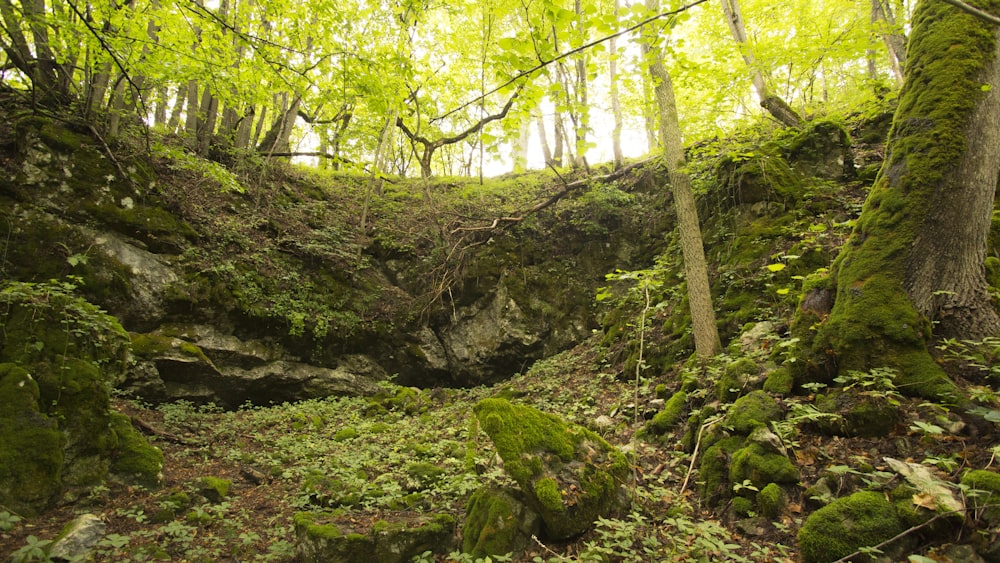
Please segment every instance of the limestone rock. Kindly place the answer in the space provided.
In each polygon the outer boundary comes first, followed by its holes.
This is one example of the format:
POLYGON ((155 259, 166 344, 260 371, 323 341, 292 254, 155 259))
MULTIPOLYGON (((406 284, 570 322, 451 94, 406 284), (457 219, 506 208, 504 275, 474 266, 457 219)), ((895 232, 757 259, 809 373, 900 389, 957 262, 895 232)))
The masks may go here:
POLYGON ((526 406, 514 405, 503 399, 485 399, 477 404, 474 410, 483 430, 489 435, 504 463, 504 469, 518 484, 525 496, 527 504, 541 515, 544 533, 551 539, 565 539, 587 531, 598 517, 607 517, 626 509, 629 503, 624 487, 628 474, 628 462, 621 453, 595 433, 582 427, 568 424, 557 417, 526 406))
POLYGON ((376 362, 363 355, 345 355, 340 360, 340 365, 332 369, 284 359, 287 355, 281 348, 260 340, 241 340, 234 336, 221 333, 210 327, 196 326, 170 327, 168 331, 132 335, 133 349, 137 361, 131 368, 124 387, 151 402, 164 402, 182 399, 198 403, 212 402, 227 408, 235 408, 248 401, 257 404, 277 403, 338 395, 372 395, 376 390, 376 382, 385 378, 386 374, 376 362))
POLYGON ((82 514, 72 521, 66 526, 52 545, 48 553, 49 559, 55 561, 77 561, 84 558, 104 535, 106 530, 106 524, 99 518, 92 514, 82 514))

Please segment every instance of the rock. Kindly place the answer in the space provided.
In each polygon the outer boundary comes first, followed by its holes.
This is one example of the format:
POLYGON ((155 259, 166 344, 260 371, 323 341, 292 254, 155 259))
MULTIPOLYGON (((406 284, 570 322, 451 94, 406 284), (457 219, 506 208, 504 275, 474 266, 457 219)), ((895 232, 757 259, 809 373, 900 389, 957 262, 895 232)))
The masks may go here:
POLYGON ((144 334, 132 333, 133 351, 137 360, 130 370, 123 387, 150 402, 158 403, 184 399, 200 404, 211 402, 232 410, 249 401, 255 404, 278 403, 340 395, 362 396, 374 394, 377 389, 376 382, 386 378, 386 374, 377 363, 364 355, 346 355, 340 358, 340 364, 333 369, 282 359, 287 355, 281 348, 259 340, 244 341, 202 325, 170 327, 164 331, 178 336, 167 335, 160 331, 144 334))
POLYGON ((514 405, 503 399, 484 399, 475 406, 474 411, 484 431, 489 435, 504 463, 504 469, 518 484, 526 499, 527 504, 542 517, 544 533, 551 539, 565 539, 587 531, 598 517, 609 517, 628 508, 629 502, 624 486, 628 476, 628 462, 622 454, 596 434, 582 427, 568 424, 559 418, 526 406, 514 405))
POLYGON ((128 457, 141 448, 155 452, 140 434, 128 435, 124 441, 116 432, 114 414, 110 406, 109 388, 124 375, 128 346, 127 335, 117 321, 86 301, 72 295, 72 286, 60 283, 24 284, 14 282, 6 285, 0 293, 0 325, 4 326, 0 343, 0 504, 25 515, 33 515, 45 509, 64 492, 72 496, 105 480, 115 458, 128 457))
POLYGON ((306 563, 366 563, 374 561, 381 563, 404 563, 426 551, 441 554, 449 552, 454 545, 454 517, 444 514, 426 514, 416 515, 393 523, 377 521, 370 530, 364 533, 334 523, 340 513, 306 513, 295 514, 296 548, 297 560, 306 563))
POLYGON ((196 484, 198 492, 210 502, 215 503, 219 503, 228 496, 232 482, 231 480, 217 477, 207 476, 199 479, 196 484))
POLYGON ((494 373, 490 366, 495 363, 506 363, 511 359, 522 362, 525 356, 539 357, 543 343, 539 328, 523 312, 520 305, 510 296, 505 285, 501 284, 491 295, 473 304, 457 310, 453 322, 439 331, 442 344, 452 362, 453 371, 461 370, 467 373, 470 380, 487 383, 514 372, 502 374, 494 373))
POLYGON ((55 561, 76 561, 83 560, 105 534, 106 524, 99 518, 92 514, 82 514, 67 524, 49 549, 48 558, 55 561))
POLYGON ((742 333, 738 339, 740 349, 743 354, 748 354, 767 349, 779 338, 775 333, 775 324, 770 321, 759 321, 750 328, 742 333))
POLYGON ((480 558, 521 552, 530 545, 531 536, 538 534, 540 523, 539 515, 519 500, 517 492, 513 490, 484 487, 473 493, 466 509, 466 517, 462 532, 462 552, 480 558))
POLYGON ((767 393, 761 390, 752 392, 737 399, 728 412, 723 423, 724 426, 732 427, 735 432, 746 435, 750 434, 756 427, 767 427, 769 423, 781 417, 781 409, 776 400, 767 393))
POLYGON ((124 323, 140 328, 153 328, 165 314, 163 303, 166 289, 178 280, 178 274, 157 255, 129 243, 126 239, 110 232, 96 233, 87 232, 94 242, 94 248, 120 263, 130 273, 127 296, 120 296, 123 305, 116 312, 124 323))
MULTIPOLYGON (((809 515, 798 534, 799 545, 804 563, 818 563, 834 561, 855 552, 859 547, 874 546, 899 534, 903 529, 892 503, 880 491, 861 491, 837 500, 809 515)), ((887 546, 883 551, 889 553, 887 546)))

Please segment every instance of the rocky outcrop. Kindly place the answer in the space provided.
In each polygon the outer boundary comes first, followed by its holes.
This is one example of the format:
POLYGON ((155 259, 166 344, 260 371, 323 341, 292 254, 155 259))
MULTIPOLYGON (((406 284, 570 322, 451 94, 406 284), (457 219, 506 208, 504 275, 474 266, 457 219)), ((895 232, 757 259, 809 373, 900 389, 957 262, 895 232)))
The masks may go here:
MULTIPOLYGON (((75 276, 83 297, 114 315, 133 336, 136 362, 130 366, 126 387, 151 403, 181 399, 232 406, 345 394, 369 394, 376 382, 391 376, 408 387, 471 386, 495 382, 527 369, 533 361, 572 347, 597 327, 592 296, 608 271, 637 259, 640 232, 633 193, 617 202, 581 202, 567 196, 558 216, 540 213, 512 228, 441 231, 436 224, 443 212, 429 207, 405 208, 388 199, 369 233, 332 217, 361 202, 334 198, 303 179, 277 172, 272 186, 218 186, 210 173, 220 165, 163 154, 108 157, 105 146, 56 122, 34 117, 18 123, 16 143, 6 145, 10 178, 0 180, 0 230, 8 234, 0 267, 12 280, 37 281, 75 276)), ((657 219, 655 230, 669 228, 657 219)))
POLYGON ((46 509, 65 492, 74 493, 94 485, 117 473, 127 481, 155 487, 161 479, 162 454, 133 429, 127 418, 111 410, 109 391, 122 377, 126 362, 128 337, 116 320, 72 294, 73 286, 62 283, 28 284, 14 282, 0 286, 0 374, 0 505, 30 516, 46 509))
POLYGON ((133 352, 136 360, 122 387, 152 401, 160 402, 182 400, 198 403, 211 402, 226 408, 235 408, 248 401, 258 405, 340 395, 371 395, 377 390, 376 383, 386 378, 385 372, 372 359, 359 355, 344 355, 339 366, 328 368, 292 361, 280 345, 262 340, 242 340, 205 325, 174 326, 161 331, 145 334, 132 333, 133 352))

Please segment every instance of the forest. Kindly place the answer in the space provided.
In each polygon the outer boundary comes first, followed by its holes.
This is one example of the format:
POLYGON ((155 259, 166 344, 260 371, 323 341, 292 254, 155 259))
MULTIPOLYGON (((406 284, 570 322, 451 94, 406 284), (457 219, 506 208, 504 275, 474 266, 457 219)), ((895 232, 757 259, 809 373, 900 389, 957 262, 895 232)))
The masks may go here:
POLYGON ((1000 561, 1000 207, 1000 3, 996 0, 695 0, 684 2, 601 0, 303 0, 0 0, 0 528, 0 558, 12 561, 654 562, 661 561, 1000 561))

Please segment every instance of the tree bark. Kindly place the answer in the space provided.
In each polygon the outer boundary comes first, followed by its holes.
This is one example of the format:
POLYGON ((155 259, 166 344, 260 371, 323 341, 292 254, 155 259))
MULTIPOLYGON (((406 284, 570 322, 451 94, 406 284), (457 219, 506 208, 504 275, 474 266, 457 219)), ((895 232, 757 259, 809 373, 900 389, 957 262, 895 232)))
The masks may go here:
MULTIPOLYGON (((672 82, 663 62, 662 54, 655 43, 656 37, 645 36, 645 40, 650 53, 649 66, 659 110, 659 125, 660 139, 669 175, 678 223, 696 351, 699 357, 711 357, 721 352, 721 342, 718 334, 712 302, 706 262, 696 205, 690 178, 686 171, 686 163, 672 82)), ((658 12, 658 0, 646 0, 646 8, 653 12, 658 12)))
POLYGON ((975 340, 1000 334, 1000 318, 991 303, 983 270, 1000 159, 1000 44, 995 27, 937 0, 922 0, 914 14, 905 80, 888 145, 888 155, 868 197, 851 238, 834 264, 831 287, 836 297, 829 317, 819 324, 811 355, 817 368, 825 363, 815 359, 826 358, 827 374, 883 367, 895 368, 901 390, 936 400, 957 399, 961 395, 930 355, 927 345, 935 335, 975 340))

